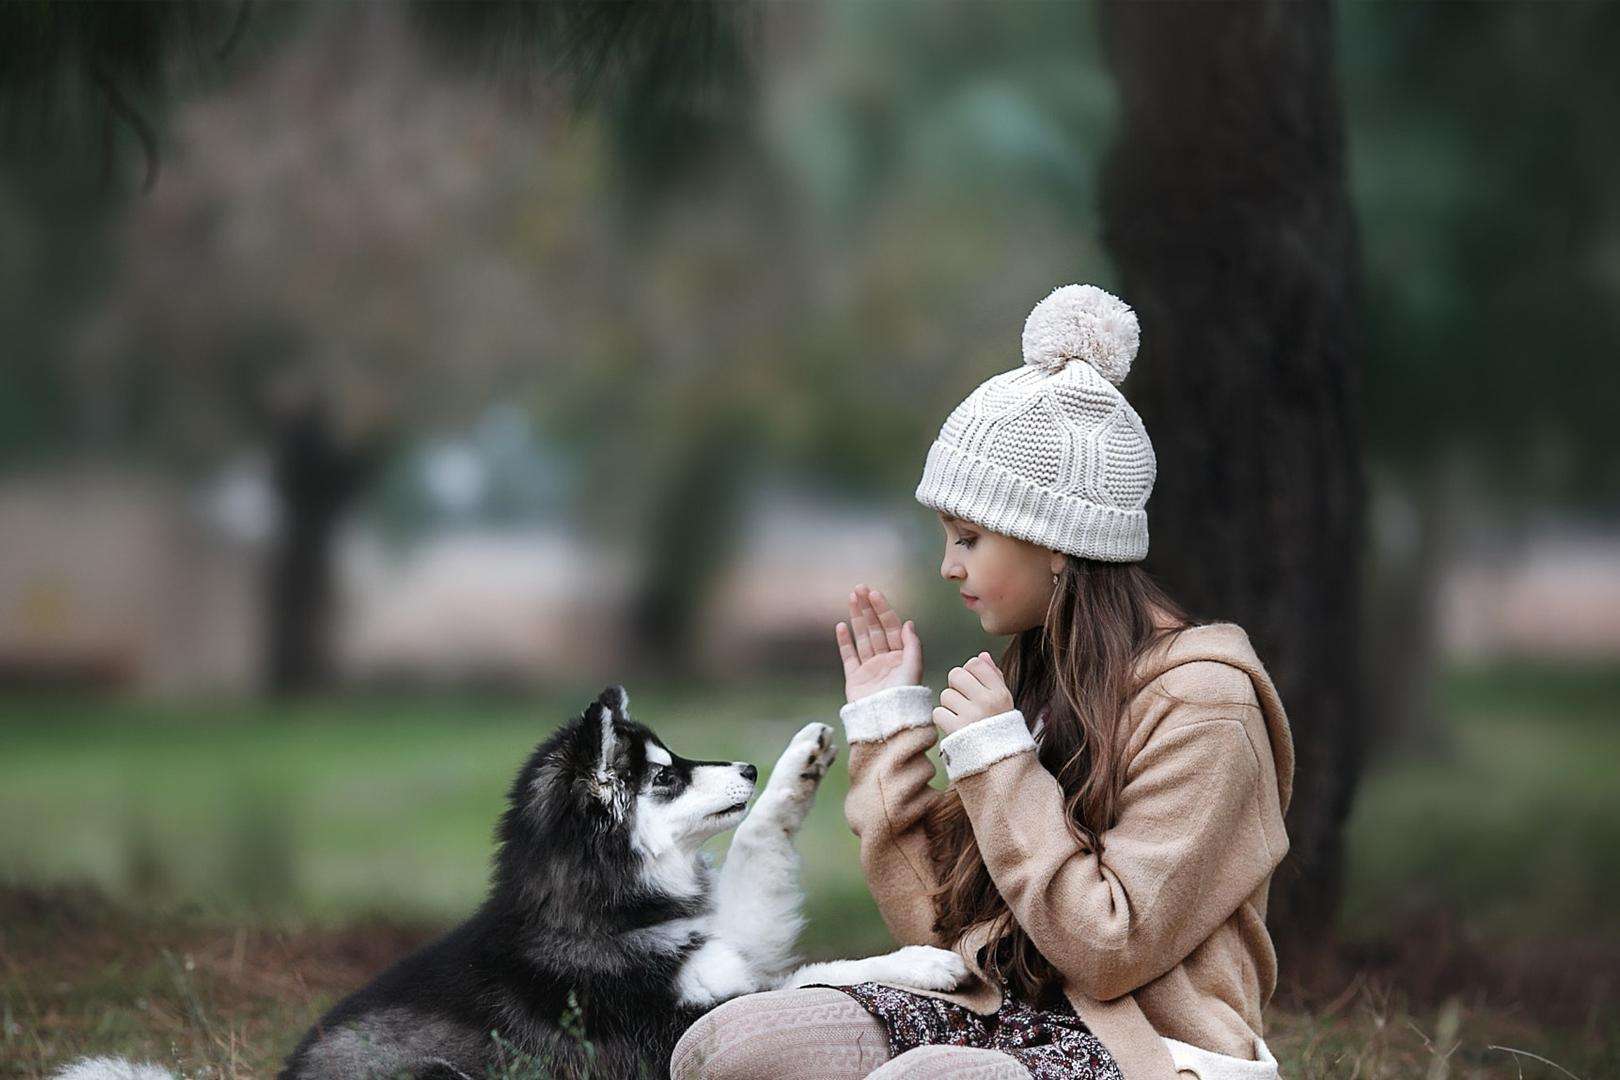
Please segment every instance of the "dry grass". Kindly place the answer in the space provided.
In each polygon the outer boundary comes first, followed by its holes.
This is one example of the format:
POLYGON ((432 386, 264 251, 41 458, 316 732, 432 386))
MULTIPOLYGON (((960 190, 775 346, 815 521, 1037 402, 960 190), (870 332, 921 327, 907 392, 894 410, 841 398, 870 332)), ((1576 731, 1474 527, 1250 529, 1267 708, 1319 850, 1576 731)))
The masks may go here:
POLYGON ((83 889, 0 891, 0 997, 3 1001, 4 1040, 0 1042, 0 1076, 38 1077, 84 1053, 114 1053, 176 1067, 190 1076, 238 1080, 275 1075, 285 1054, 328 1004, 427 937, 437 928, 374 922, 333 929, 288 930, 224 925, 195 915, 175 914, 157 919, 126 911, 83 889))
MULTIPOLYGON (((233 925, 183 911, 154 915, 131 912, 86 889, 0 890, 0 1000, 5 1034, 0 1043, 0 1076, 38 1078, 83 1053, 113 1053, 165 1064, 191 1077, 236 1080, 274 1075, 286 1053, 326 1006, 438 929, 373 920, 334 928, 286 929, 233 925)), ((1603 983, 1587 986, 1585 1016, 1575 1014, 1581 995, 1504 1003, 1500 993, 1458 990, 1435 1000, 1418 1000, 1403 986, 1443 987, 1445 980, 1404 978, 1398 968, 1371 966, 1356 970, 1332 997, 1305 1004, 1274 1004, 1268 1013, 1268 1038, 1290 1080, 1467 1080, 1478 1077, 1578 1077, 1587 1080, 1620 1075, 1615 1023, 1603 983)))
POLYGON ((1477 996, 1453 995, 1434 1005, 1416 1003, 1386 976, 1356 975, 1335 1000, 1313 1011, 1274 1007, 1268 1011, 1267 1040, 1281 1062, 1283 1075, 1291 1080, 1383 1080, 1468 1080, 1472 1078, 1576 1076, 1588 1080, 1612 1076, 1614 1030, 1603 1033, 1595 1026, 1585 1034, 1557 1028, 1527 1016, 1523 1010, 1493 1006, 1477 996), (1610 1066, 1597 1069, 1594 1063, 1607 1060, 1610 1066))

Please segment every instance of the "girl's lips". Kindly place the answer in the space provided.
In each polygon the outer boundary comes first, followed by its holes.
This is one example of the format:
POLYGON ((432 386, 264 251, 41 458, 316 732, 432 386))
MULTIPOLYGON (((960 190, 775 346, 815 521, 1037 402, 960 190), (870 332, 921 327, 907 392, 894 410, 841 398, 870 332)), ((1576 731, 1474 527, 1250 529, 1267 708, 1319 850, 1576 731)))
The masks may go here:
POLYGON ((971 608, 977 603, 978 597, 963 593, 961 595, 965 605, 971 608))

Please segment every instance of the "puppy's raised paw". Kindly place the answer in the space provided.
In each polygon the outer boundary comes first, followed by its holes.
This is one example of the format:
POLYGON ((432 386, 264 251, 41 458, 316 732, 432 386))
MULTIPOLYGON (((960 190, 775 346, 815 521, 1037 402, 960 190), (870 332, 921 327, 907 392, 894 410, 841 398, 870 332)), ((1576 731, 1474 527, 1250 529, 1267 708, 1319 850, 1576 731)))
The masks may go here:
POLYGON ((791 836, 801 826, 819 787, 837 753, 832 737, 832 730, 828 725, 814 722, 804 726, 791 740, 768 777, 765 788, 751 816, 761 823, 773 822, 791 836))
POLYGON ((837 755, 837 748, 833 742, 833 729, 824 723, 810 723, 800 730, 789 743, 789 754, 796 748, 802 753, 799 774, 801 779, 819 783, 824 777, 837 755))
POLYGON ((832 729, 825 724, 812 721, 795 734, 780 757, 767 782, 768 788, 791 800, 799 801, 811 799, 837 754, 832 729))

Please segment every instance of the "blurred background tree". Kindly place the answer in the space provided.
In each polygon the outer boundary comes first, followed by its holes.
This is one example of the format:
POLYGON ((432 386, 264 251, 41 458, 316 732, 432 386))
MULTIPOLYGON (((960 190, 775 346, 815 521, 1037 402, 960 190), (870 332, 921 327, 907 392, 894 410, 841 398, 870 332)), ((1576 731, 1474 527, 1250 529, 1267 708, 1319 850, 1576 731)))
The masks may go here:
MULTIPOLYGON (((267 685, 277 692, 317 689, 329 683, 334 532, 378 473, 397 433, 460 417, 537 371, 536 355, 557 354, 529 307, 537 283, 490 247, 489 227, 505 228, 525 160, 570 109, 606 115, 624 168, 623 208, 647 213, 698 159, 730 145, 745 107, 747 6, 711 4, 414 4, 409 22, 442 59, 503 82, 508 115, 521 106, 530 123, 503 116, 488 92, 422 76, 432 70, 390 5, 285 5, 272 12, 265 37, 287 34, 292 23, 327 23, 319 48, 276 60, 232 55, 253 24, 253 5, 185 3, 18 5, 6 9, 0 99, 13 145, 82 162, 94 135, 104 169, 93 207, 112 206, 121 196, 110 180, 126 148, 143 156, 146 193, 154 190, 174 99, 208 81, 238 80, 228 108, 194 111, 185 143, 190 171, 132 215, 125 272, 83 350, 86 386, 28 365, 43 405, 71 392, 117 432, 96 432, 99 446, 132 441, 179 464, 211 461, 234 442, 264 440, 271 446, 280 538, 267 579, 267 685)), ((523 257, 545 266, 549 251, 529 251, 523 257)), ((571 272, 559 259, 548 266, 559 280, 571 272)), ((46 423, 13 427, 21 437, 46 423)))
POLYGON ((1365 438, 1368 460, 1401 527, 1388 540, 1371 582, 1367 724, 1374 747, 1434 753, 1448 738, 1435 709, 1440 568, 1455 556, 1470 505, 1486 504, 1508 536, 1552 515, 1606 513, 1620 503, 1620 443, 1615 439, 1603 365, 1620 333, 1613 300, 1620 229, 1614 180, 1620 152, 1601 132, 1620 111, 1620 92, 1601 58, 1620 45, 1620 12, 1605 4, 1574 4, 1540 11, 1521 5, 1423 5, 1376 10, 1348 4, 1344 12, 1343 72, 1352 109, 1353 189, 1365 236, 1367 326, 1365 438))

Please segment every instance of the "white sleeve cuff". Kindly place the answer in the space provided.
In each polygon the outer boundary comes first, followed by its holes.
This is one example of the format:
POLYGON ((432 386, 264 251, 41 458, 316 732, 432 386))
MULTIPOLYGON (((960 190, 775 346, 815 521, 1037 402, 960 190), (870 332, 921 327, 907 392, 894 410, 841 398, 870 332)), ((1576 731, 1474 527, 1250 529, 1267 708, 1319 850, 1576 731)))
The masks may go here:
POLYGON ((935 698, 929 687, 921 685, 905 685, 885 688, 841 707, 840 714, 848 743, 881 741, 904 729, 933 724, 932 716, 935 698))
POLYGON ((1036 750, 1036 745, 1021 711, 1017 708, 974 722, 943 738, 938 745, 949 779, 953 780, 983 771, 996 762, 1026 750, 1036 750))

